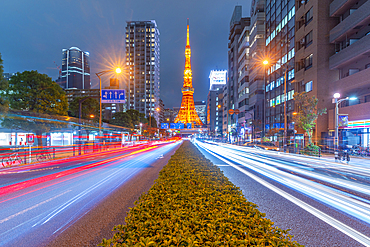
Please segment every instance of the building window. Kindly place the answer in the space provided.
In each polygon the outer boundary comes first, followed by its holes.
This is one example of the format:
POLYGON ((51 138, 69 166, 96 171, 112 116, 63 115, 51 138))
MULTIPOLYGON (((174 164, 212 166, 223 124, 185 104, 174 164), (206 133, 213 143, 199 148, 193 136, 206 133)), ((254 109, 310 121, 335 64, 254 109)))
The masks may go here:
POLYGON ((305 91, 308 92, 312 91, 312 81, 310 81, 306 83, 305 86, 305 91))
POLYGON ((306 70, 312 67, 312 64, 313 54, 311 54, 305 58, 305 68, 306 70))
POLYGON ((313 38, 313 31, 310 31, 305 37, 305 47, 307 47, 312 44, 313 38))
POLYGON ((307 24, 310 23, 312 21, 313 17, 313 9, 311 6, 311 8, 305 15, 305 25, 309 25, 307 24))

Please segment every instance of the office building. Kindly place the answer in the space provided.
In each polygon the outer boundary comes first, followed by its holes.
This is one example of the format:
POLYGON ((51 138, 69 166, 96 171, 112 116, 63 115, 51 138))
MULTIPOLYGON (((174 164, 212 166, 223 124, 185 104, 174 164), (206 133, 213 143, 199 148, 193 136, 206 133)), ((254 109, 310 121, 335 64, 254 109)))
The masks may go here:
POLYGON ((208 131, 212 136, 221 136, 223 131, 222 132, 223 118, 223 104, 222 100, 223 100, 222 94, 223 92, 223 88, 226 84, 227 80, 227 70, 212 70, 209 75, 210 83, 210 89, 207 97, 206 120, 208 131))
POLYGON ((174 123, 174 121, 178 113, 179 109, 175 110, 176 109, 166 108, 168 109, 164 109, 164 123, 174 123))
POLYGON ((292 118, 294 110, 294 103, 293 99, 294 89, 293 81, 295 77, 295 0, 283 1, 285 0, 266 0, 266 53, 270 59, 266 77, 265 92, 266 101, 265 122, 266 135, 283 144, 284 128, 288 134, 288 128, 291 129, 292 118), (278 135, 283 138, 277 139, 278 135))
POLYGON ((159 120, 158 112, 155 109, 159 107, 160 87, 160 43, 159 36, 160 34, 155 21, 151 20, 152 21, 128 21, 126 28, 126 66, 129 71, 129 85, 126 96, 127 102, 127 109, 135 109, 147 116, 145 117, 154 116, 158 124, 159 120))
MULTIPOLYGON (((239 71, 239 38, 243 31, 245 27, 250 25, 250 17, 242 18, 242 6, 236 6, 233 13, 230 23, 230 27, 228 47, 228 72, 227 93, 223 95, 225 100, 226 106, 226 114, 229 109, 237 109, 239 104, 239 71)), ((226 119, 227 119, 227 132, 233 132, 235 137, 238 128, 237 119, 238 116, 235 114, 227 114, 226 119)))
POLYGON ((206 121, 206 110, 207 104, 206 106, 206 101, 194 101, 194 104, 195 110, 199 117, 203 124, 204 123, 205 125, 206 121))
MULTIPOLYGON (((244 140, 247 126, 249 126, 253 123, 255 109, 253 107, 255 106, 250 106, 250 97, 249 99, 250 91, 249 73, 250 49, 250 26, 248 25, 243 28, 241 35, 238 40, 238 69, 238 80, 237 78, 238 86, 238 98, 237 105, 236 109, 238 109, 240 113, 239 114, 235 113, 232 115, 235 115, 237 123, 236 132, 237 136, 244 140)), ((253 95, 253 99, 257 97, 257 95, 253 95)))
MULTIPOLYGON (((251 10, 251 25, 249 29, 249 46, 245 48, 250 50, 248 58, 249 64, 246 64, 248 73, 248 88, 244 89, 249 91, 244 94, 248 97, 245 100, 246 107, 246 111, 244 119, 246 128, 245 127, 245 132, 248 138, 252 137, 258 138, 264 135, 264 102, 265 94, 264 96, 265 89, 264 85, 265 77, 265 68, 263 64, 263 60, 265 57, 265 0, 252 1, 251 10)), ((245 93, 242 90, 241 93, 245 93)))
POLYGON ((91 89, 90 74, 90 70, 89 53, 81 51, 78 47, 71 47, 71 48, 62 50, 62 67, 61 78, 57 80, 57 83, 64 89, 74 88, 79 89, 91 89))
POLYGON ((5 79, 5 80, 9 81, 12 76, 16 74, 17 73, 3 73, 3 75, 5 79))

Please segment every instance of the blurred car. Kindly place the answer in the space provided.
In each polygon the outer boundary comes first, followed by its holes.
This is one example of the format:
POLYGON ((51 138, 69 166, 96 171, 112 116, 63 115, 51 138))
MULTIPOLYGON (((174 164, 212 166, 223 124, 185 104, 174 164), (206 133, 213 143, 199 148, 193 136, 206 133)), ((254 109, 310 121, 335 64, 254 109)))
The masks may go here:
POLYGON ((259 148, 264 150, 268 150, 279 151, 279 148, 274 145, 273 143, 269 142, 247 142, 249 143, 245 143, 244 146, 251 147, 259 148))

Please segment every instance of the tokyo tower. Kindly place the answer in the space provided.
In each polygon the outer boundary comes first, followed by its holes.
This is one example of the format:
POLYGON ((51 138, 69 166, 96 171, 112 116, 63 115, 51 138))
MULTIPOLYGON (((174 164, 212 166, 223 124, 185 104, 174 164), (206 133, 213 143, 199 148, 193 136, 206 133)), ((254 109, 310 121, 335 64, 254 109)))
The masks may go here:
POLYGON ((194 92, 194 88, 192 86, 192 78, 191 61, 190 56, 191 58, 191 51, 189 39, 189 20, 188 18, 187 29, 187 41, 185 49, 185 61, 184 80, 182 90, 182 98, 181 107, 177 116, 174 121, 176 123, 180 122, 183 123, 191 123, 193 127, 196 125, 203 125, 203 124, 198 115, 195 109, 193 96, 194 92))

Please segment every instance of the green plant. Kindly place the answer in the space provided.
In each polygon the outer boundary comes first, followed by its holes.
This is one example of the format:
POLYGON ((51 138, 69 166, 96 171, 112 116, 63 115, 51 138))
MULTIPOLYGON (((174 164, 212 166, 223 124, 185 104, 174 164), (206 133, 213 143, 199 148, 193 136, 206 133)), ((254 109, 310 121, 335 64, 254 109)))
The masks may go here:
POLYGON ((309 144, 303 148, 305 149, 300 152, 303 154, 314 156, 320 156, 321 151, 319 146, 313 144, 309 144))
POLYGON ((322 109, 318 109, 317 106, 319 101, 314 94, 311 98, 306 92, 294 93, 294 99, 298 109, 297 115, 293 116, 293 120, 297 126, 301 128, 307 133, 308 137, 309 145, 313 144, 312 143, 312 139, 313 129, 315 127, 317 118, 321 115, 326 113, 327 108, 322 109))
POLYGON ((114 228, 115 233, 112 239, 103 239, 101 246, 302 246, 291 240, 292 236, 288 234, 288 230, 282 230, 273 226, 273 222, 268 219, 257 209, 257 205, 247 201, 244 197, 240 189, 230 182, 223 174, 221 170, 202 155, 196 147, 189 142, 184 142, 160 173, 158 178, 150 190, 141 196, 136 203, 135 207, 131 208, 126 219, 126 225, 119 225, 114 228))

